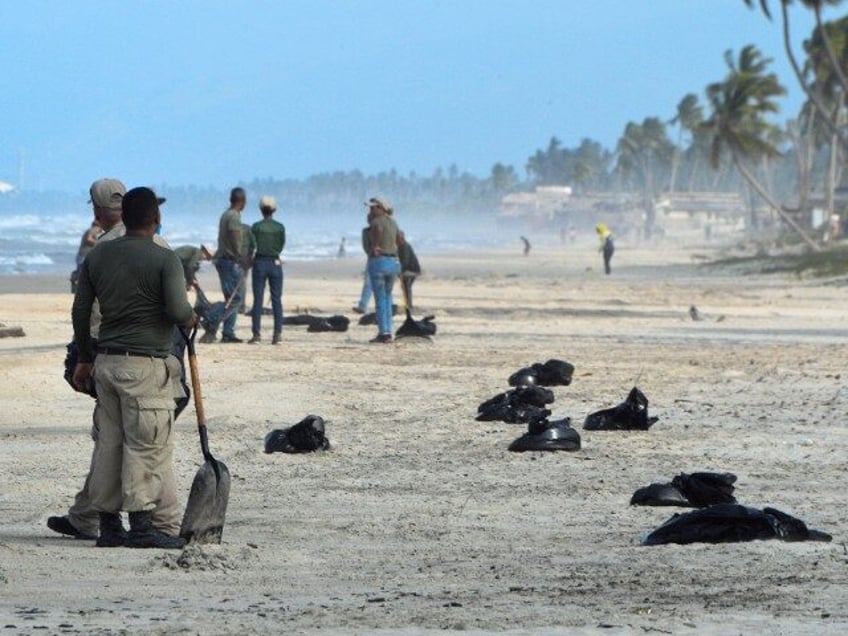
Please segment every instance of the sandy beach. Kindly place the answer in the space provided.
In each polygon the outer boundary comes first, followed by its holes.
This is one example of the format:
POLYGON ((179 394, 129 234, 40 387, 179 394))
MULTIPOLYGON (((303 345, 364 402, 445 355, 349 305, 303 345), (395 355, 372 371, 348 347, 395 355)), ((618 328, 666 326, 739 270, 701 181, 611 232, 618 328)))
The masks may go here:
MULTIPOLYGON (((426 274, 414 285, 418 311, 436 314, 436 339, 369 346, 375 328, 352 325, 347 333, 307 333, 304 328, 285 328, 283 346, 198 345, 212 451, 229 465, 233 481, 223 544, 176 551, 105 549, 54 534, 44 526, 47 516, 65 513, 89 466, 91 399, 71 391, 61 376, 65 346, 71 335, 71 296, 62 277, 0 277, 0 323, 23 326, 27 337, 0 339, 0 634, 207 634, 493 632, 511 633, 840 634, 848 632, 848 554, 844 545, 848 393, 845 383, 846 287, 842 283, 775 276, 747 276, 698 264, 687 249, 633 249, 621 244, 606 278, 594 247, 535 249, 526 259, 516 250, 420 255, 426 274), (639 486, 696 470, 733 471, 740 503, 779 508, 834 536, 833 543, 754 542, 737 544, 642 547, 641 537, 677 510, 629 507, 629 498, 639 486), (649 432, 581 432, 583 449, 574 453, 509 453, 506 448, 526 427, 473 421, 478 403, 507 388, 507 377, 520 367, 550 358, 566 359, 577 367, 572 386, 555 388, 554 417, 570 416, 579 428, 588 412, 617 404, 638 383, 659 421, 649 432), (311 412, 326 419, 331 452, 296 456, 262 453, 265 432, 294 424, 311 412), (705 319, 695 323, 687 314, 694 303, 705 319)), ((287 263, 284 296, 286 313, 302 308, 349 315, 360 290, 362 259, 287 263)), ((178 419, 176 465, 183 500, 201 459, 192 406, 178 419)), ((221 297, 214 270, 205 270, 200 281, 212 296, 221 297)), ((249 338, 249 318, 240 317, 237 332, 249 338)), ((270 339, 271 317, 264 318, 266 342, 270 339)))

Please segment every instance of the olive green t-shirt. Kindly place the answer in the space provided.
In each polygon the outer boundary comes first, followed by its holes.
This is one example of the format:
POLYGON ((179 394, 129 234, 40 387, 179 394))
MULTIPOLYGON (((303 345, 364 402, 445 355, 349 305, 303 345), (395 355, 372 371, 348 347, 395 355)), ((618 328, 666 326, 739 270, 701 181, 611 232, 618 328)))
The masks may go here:
POLYGON ((203 257, 202 250, 198 247, 191 245, 184 245, 174 249, 174 253, 178 256, 182 264, 185 278, 186 284, 191 284, 194 279, 195 275, 199 268, 199 264, 203 257))
MULTIPOLYGON (((119 222, 108 231, 100 235, 96 245, 115 240, 126 235, 126 230, 123 222, 119 222)), ((97 339, 99 335, 101 317, 98 300, 95 300, 91 317, 91 337, 97 339)), ((152 240, 157 244, 167 249, 171 249, 166 240, 157 234, 152 240)))
POLYGON ((97 346, 160 356, 170 353, 174 327, 185 323, 191 318, 192 309, 187 299, 182 265, 176 254, 144 237, 125 236, 115 240, 99 243, 89 254, 81 266, 77 292, 73 303, 72 316, 75 340, 79 350, 79 362, 90 362, 94 355, 90 329, 90 317, 95 297, 99 302, 102 318, 97 346))
MULTIPOLYGON (((373 245, 373 248, 379 247, 381 251, 381 255, 396 255, 397 251, 397 243, 398 227, 393 218, 387 215, 380 215, 373 218, 370 223, 372 231, 372 242, 374 236, 373 231, 376 227, 380 229, 379 245, 373 245)), ((370 255, 374 256, 373 251, 370 255)))
POLYGON ((240 211, 230 208, 223 213, 219 222, 218 245, 214 258, 227 258, 233 260, 238 260, 241 254, 242 242, 241 236, 243 232, 240 211), (233 243, 230 237, 231 232, 237 232, 239 239, 233 243))
POLYGON ((251 231, 256 243, 256 256, 269 257, 278 257, 285 246, 286 235, 284 226, 271 218, 266 218, 252 225, 251 231))
POLYGON ((251 227, 247 224, 241 224, 241 228, 242 232, 241 237, 240 256, 243 261, 247 256, 252 256, 256 250, 256 241, 251 231, 251 227))

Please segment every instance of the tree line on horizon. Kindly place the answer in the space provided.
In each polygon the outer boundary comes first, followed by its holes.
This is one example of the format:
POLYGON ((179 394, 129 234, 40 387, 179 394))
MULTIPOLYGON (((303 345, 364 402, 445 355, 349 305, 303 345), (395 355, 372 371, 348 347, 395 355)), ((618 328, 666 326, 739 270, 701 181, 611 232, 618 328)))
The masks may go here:
MULTIPOLYGON (((843 0, 798 0, 801 7, 815 14, 815 27, 798 52, 790 37, 791 0, 774 0, 779 8, 786 54, 798 83, 806 97, 799 113, 781 123, 776 122, 785 88, 769 68, 771 61, 753 43, 725 53, 726 75, 705 86, 701 94, 687 92, 666 116, 657 115, 626 123, 614 149, 587 137, 573 147, 566 147, 556 135, 528 158, 521 174, 514 166, 496 162, 487 176, 479 177, 452 165, 427 175, 401 174, 393 169, 368 176, 359 170, 327 172, 302 179, 263 178, 241 183, 252 195, 273 194, 292 212, 344 213, 376 193, 387 197, 406 214, 458 213, 487 215, 496 212, 504 194, 546 185, 570 185, 576 194, 611 192, 636 194, 644 210, 645 235, 649 237, 655 222, 655 203, 662 194, 681 192, 736 192, 751 203, 749 225, 756 228, 761 221, 757 209, 765 206, 813 247, 819 247, 809 236, 811 200, 821 201, 827 213, 836 212, 834 194, 841 182, 848 150, 848 16, 826 22, 821 15, 825 6, 839 6, 843 0)), ((218 211, 227 202, 225 188, 162 185, 158 186, 175 209, 218 211)), ((15 197, 0 197, 0 208, 43 206, 67 200, 67 193, 23 193, 15 197)), ((761 11, 767 19, 775 19, 769 0, 741 0, 750 7, 761 11)))

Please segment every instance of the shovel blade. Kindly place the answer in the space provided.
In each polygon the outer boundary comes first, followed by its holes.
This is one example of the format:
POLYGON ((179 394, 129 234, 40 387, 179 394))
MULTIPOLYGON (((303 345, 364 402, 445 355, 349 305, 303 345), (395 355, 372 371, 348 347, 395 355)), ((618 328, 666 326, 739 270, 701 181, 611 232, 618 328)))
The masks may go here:
POLYGON ((179 534, 189 542, 220 544, 225 520, 231 481, 229 471, 224 463, 210 458, 200 468, 194 477, 179 534))

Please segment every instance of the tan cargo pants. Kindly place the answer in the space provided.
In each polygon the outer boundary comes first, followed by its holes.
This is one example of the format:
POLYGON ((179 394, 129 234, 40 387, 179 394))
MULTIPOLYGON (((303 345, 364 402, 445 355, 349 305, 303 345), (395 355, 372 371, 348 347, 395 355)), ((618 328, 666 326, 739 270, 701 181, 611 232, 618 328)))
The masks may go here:
POLYGON ((158 529, 173 535, 179 534, 180 508, 177 500, 173 463, 173 442, 174 386, 179 384, 180 364, 172 355, 165 359, 146 357, 99 354, 94 367, 99 399, 93 416, 96 440, 88 482, 92 506, 95 510, 108 512, 149 510, 154 512, 154 523, 158 529))

